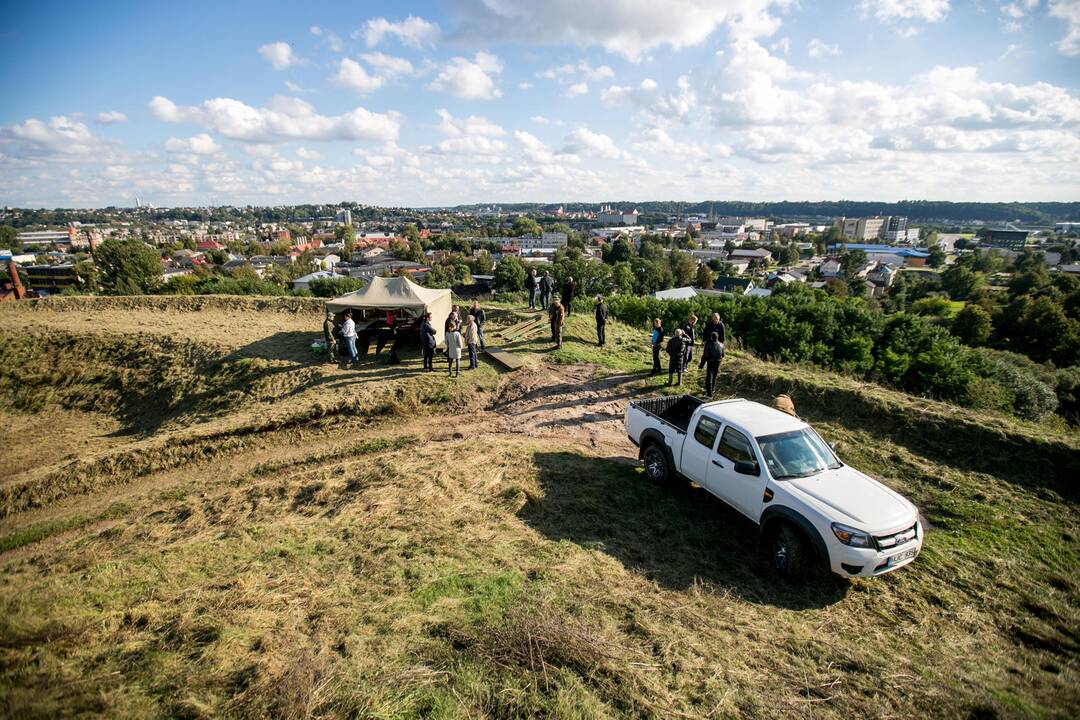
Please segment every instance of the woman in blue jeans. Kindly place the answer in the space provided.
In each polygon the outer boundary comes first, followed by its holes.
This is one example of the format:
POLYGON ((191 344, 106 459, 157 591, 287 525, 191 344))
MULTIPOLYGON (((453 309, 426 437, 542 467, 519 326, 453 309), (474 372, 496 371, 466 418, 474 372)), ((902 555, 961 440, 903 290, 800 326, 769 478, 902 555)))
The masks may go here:
POLYGON ((354 365, 358 363, 358 356, 356 346, 357 335, 354 320, 353 322, 351 310, 346 310, 344 314, 344 319, 341 330, 343 338, 345 341, 350 364, 354 365))

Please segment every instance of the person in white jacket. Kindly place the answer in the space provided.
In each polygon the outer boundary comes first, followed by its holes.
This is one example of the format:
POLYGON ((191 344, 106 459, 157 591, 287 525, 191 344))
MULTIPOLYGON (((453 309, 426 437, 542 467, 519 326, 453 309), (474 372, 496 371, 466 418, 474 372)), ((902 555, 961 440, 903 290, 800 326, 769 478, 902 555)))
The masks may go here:
POLYGON ((457 325, 452 323, 448 328, 445 335, 446 350, 448 361, 448 376, 458 377, 460 369, 460 360, 462 352, 462 338, 457 325))
POLYGON ((341 331, 343 337, 345 341, 350 364, 355 366, 358 362, 358 356, 356 347, 357 335, 351 310, 346 310, 344 314, 345 319, 342 324, 341 331))

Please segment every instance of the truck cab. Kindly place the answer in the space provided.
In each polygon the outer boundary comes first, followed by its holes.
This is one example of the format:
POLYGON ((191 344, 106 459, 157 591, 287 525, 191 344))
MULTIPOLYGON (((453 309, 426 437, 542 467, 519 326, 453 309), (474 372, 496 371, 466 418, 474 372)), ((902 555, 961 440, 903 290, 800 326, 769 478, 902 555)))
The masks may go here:
POLYGON ((704 488, 758 525, 774 568, 789 580, 802 580, 819 564, 844 577, 869 577, 890 572, 912 562, 921 549, 924 532, 916 508, 898 493, 842 462, 812 427, 800 419, 753 401, 737 399, 706 403, 692 396, 682 395, 630 402, 624 422, 629 439, 636 444, 647 475, 658 483, 680 475, 704 488))

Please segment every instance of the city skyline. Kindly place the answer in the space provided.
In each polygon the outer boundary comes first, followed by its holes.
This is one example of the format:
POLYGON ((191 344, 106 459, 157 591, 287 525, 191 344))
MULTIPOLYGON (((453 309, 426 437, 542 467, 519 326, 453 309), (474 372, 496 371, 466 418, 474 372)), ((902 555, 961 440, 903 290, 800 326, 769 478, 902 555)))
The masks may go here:
POLYGON ((551 2, 452 0, 445 2, 186 5, 182 8, 111 3, 88 7, 47 4, 11 8, 0 28, 8 56, 0 71, 10 100, 0 112, 0 203, 32 207, 128 206, 138 198, 157 205, 334 203, 343 200, 379 205, 438 206, 472 203, 603 201, 618 197, 693 201, 705 197, 755 201, 832 200, 1070 201, 1080 196, 1080 0, 985 2, 951 0, 856 0, 840 3, 781 0, 551 2))

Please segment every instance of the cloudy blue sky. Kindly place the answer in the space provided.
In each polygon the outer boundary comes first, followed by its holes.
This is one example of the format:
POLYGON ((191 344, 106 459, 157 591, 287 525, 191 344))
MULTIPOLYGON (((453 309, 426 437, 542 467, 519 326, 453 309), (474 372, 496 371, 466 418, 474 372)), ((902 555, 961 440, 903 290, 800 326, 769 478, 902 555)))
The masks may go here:
POLYGON ((130 206, 137 195, 159 206, 357 201, 370 204, 423 206, 478 202, 644 199, 1080 200, 1080 0, 453 0, 422 2, 51 2, 7 2, 0 24, 4 102, 0 108, 0 203, 23 206, 130 206))

